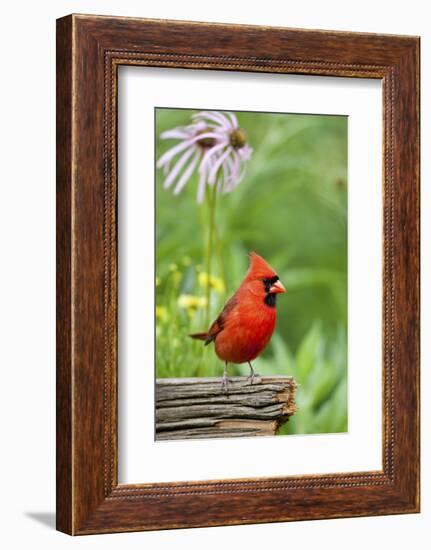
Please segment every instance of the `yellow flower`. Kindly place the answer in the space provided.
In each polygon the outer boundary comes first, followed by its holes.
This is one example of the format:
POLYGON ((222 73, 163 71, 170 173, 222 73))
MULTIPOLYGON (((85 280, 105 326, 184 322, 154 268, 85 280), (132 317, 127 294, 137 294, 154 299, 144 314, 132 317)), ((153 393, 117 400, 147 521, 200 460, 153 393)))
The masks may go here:
POLYGON ((156 276, 155 281, 156 287, 160 286, 161 281, 160 278, 161 277, 156 276))
POLYGON ((156 319, 158 319, 162 322, 167 322, 169 318, 169 314, 166 307, 162 306, 156 306, 156 319))
POLYGON ((185 294, 181 294, 178 299, 178 306, 183 309, 196 308, 204 308, 206 305, 206 298, 192 295, 185 294))
POLYGON ((205 272, 200 272, 198 277, 198 281, 200 286, 205 289, 209 286, 212 289, 219 293, 223 293, 225 289, 224 281, 220 278, 212 275, 210 276, 205 272))
POLYGON ((205 307, 207 302, 205 297, 201 297, 192 295, 183 294, 178 297, 178 305, 181 309, 185 309, 190 317, 193 317, 197 310, 197 309, 205 307))

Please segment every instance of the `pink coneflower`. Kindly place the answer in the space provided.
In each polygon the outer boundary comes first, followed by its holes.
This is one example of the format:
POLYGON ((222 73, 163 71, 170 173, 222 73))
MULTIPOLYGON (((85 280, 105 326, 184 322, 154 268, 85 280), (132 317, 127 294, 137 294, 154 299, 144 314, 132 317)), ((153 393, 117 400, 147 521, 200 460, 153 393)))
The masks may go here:
POLYGON ((179 194, 187 183, 196 168, 198 169, 199 179, 197 194, 197 200, 200 204, 205 196, 206 185, 217 185, 217 191, 227 193, 233 190, 240 182, 244 173, 244 163, 251 157, 252 149, 247 143, 245 132, 239 126, 235 114, 229 112, 225 113, 217 111, 203 111, 193 115, 193 121, 190 125, 174 128, 161 133, 161 139, 177 139, 181 141, 163 154, 157 162, 157 167, 164 169, 165 176, 164 187, 169 189, 175 182, 174 194, 179 194), (171 163, 175 157, 177 161, 172 167, 171 163))

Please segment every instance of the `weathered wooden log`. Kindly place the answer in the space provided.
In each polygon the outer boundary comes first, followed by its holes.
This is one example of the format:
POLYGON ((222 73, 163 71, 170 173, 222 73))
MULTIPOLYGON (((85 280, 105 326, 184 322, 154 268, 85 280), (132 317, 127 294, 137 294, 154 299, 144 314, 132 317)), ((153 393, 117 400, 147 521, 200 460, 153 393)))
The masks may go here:
POLYGON ((220 378, 192 378, 156 379, 156 440, 198 439, 266 435, 275 435, 280 426, 296 412, 295 399, 296 383, 291 376, 256 376, 252 385, 246 377, 231 377, 227 394, 222 388, 220 378))

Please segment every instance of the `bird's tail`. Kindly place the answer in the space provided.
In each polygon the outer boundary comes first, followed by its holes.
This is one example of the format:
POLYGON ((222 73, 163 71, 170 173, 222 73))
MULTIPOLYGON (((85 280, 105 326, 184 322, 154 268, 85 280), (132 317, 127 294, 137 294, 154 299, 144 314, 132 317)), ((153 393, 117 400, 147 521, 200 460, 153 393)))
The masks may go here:
POLYGON ((189 338, 190 337, 194 339, 206 341, 208 336, 208 333, 206 332, 203 332, 199 333, 189 334, 189 338))
POLYGON ((190 337, 194 339, 201 340, 205 342, 205 346, 206 346, 212 342, 214 338, 208 333, 207 332, 203 332, 201 333, 197 333, 189 334, 189 338, 190 337))

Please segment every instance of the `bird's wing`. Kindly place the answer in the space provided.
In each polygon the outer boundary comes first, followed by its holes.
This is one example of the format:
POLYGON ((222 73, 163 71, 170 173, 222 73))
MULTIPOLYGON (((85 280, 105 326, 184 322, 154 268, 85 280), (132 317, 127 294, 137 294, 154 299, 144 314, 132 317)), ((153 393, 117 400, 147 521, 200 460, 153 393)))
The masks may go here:
POLYGON ((209 329, 206 341, 206 345, 215 340, 217 336, 223 329, 225 325, 227 318, 236 307, 237 303, 236 295, 233 295, 228 301, 225 305, 222 311, 216 319, 212 324, 209 329))

